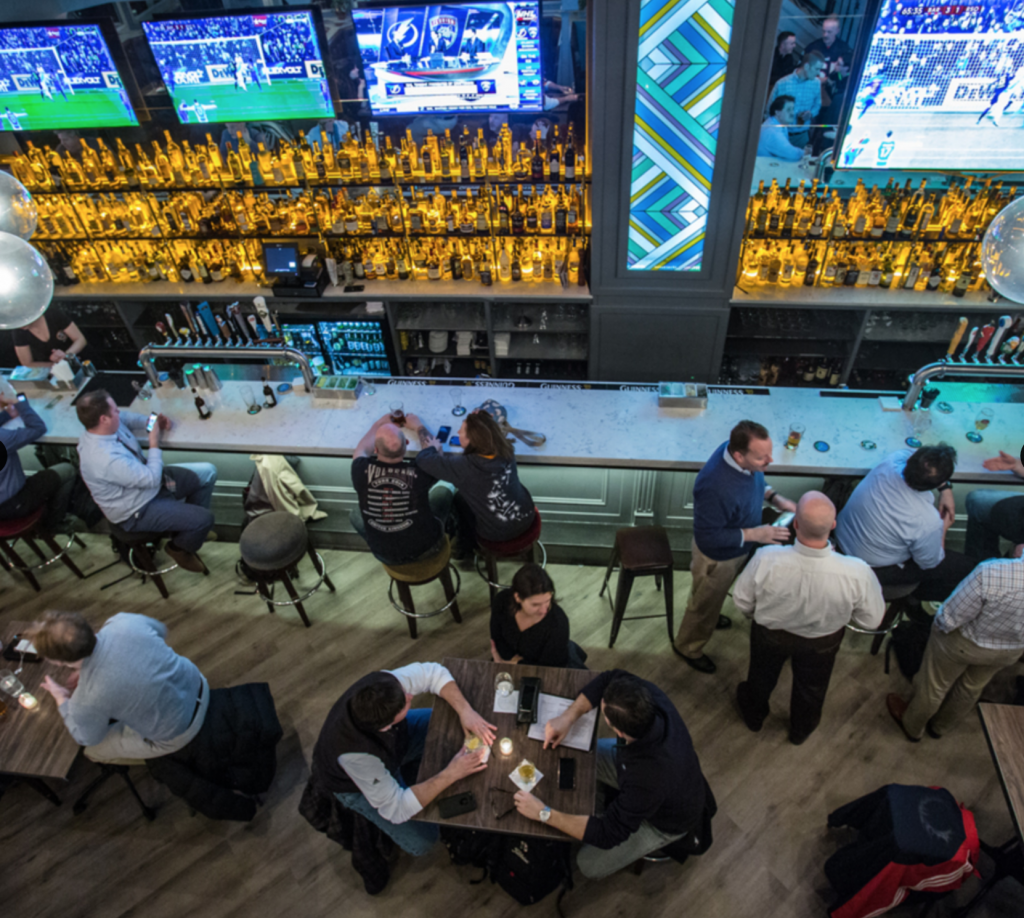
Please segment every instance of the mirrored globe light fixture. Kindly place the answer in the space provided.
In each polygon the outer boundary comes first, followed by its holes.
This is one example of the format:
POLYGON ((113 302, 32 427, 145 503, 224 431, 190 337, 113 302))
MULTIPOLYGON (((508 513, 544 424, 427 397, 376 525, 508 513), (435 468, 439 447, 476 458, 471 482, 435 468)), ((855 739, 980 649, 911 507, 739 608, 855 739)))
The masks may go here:
POLYGON ((982 242, 981 260, 986 280, 995 291, 1007 299, 1024 305, 1024 198, 1019 198, 999 212, 991 222, 982 242))
POLYGON ((28 190, 16 179, 4 172, 0 172, 0 330, 22 328, 41 316, 51 301, 54 286, 52 273, 44 257, 27 241, 35 231, 38 220, 38 209, 28 190))

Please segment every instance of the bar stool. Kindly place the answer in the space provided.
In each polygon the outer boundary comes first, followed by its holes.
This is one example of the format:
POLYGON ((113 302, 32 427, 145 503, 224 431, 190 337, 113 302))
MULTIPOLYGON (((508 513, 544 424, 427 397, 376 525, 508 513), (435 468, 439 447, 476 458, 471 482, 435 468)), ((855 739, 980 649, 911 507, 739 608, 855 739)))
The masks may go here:
POLYGON ((417 638, 417 620, 430 618, 449 610, 457 623, 461 624, 462 620, 456 597, 461 587, 461 578, 457 569, 450 564, 451 547, 449 538, 445 536, 443 549, 431 558, 401 565, 383 565, 391 580, 388 592, 389 600, 394 608, 406 617, 411 638, 417 638), (429 612, 416 612, 410 587, 429 583, 440 579, 447 600, 446 604, 429 612), (393 594, 396 584, 402 605, 395 601, 393 594), (455 571, 456 584, 453 588, 450 571, 455 571))
POLYGON ((46 568, 59 560, 80 579, 84 579, 84 575, 67 553, 74 543, 85 546, 73 533, 62 548, 52 536, 41 531, 39 526, 45 511, 45 507, 41 507, 27 516, 13 520, 0 521, 0 550, 8 557, 2 560, 5 568, 9 571, 17 570, 25 577, 36 592, 40 592, 41 588, 33 572, 46 568), (40 560, 40 564, 28 565, 15 551, 13 543, 18 539, 22 540, 25 544, 40 560), (43 541, 53 554, 49 559, 36 543, 37 539, 43 541))
POLYGON ((534 563, 538 546, 542 554, 541 567, 545 569, 547 558, 546 550, 540 539, 542 524, 541 515, 535 506, 535 516, 528 530, 516 538, 501 543, 477 538, 477 557, 475 563, 477 573, 488 583, 492 600, 498 590, 508 588, 498 582, 497 562, 504 560, 523 560, 534 563), (481 559, 485 565, 485 572, 480 569, 481 559))
POLYGON ((295 605, 306 628, 312 626, 302 604, 325 583, 331 592, 336 590, 326 572, 326 566, 321 556, 313 549, 305 524, 299 517, 285 511, 274 511, 258 517, 244 529, 238 543, 243 563, 250 578, 255 581, 259 592, 271 613, 275 613, 275 606, 295 605), (289 572, 294 570, 303 555, 308 555, 319 578, 316 583, 300 597, 296 591, 289 572), (291 599, 279 601, 273 599, 273 585, 282 581, 291 599))
POLYGON ((660 526, 622 528, 617 531, 615 541, 599 596, 603 596, 616 562, 620 565, 615 601, 612 605, 613 618, 609 647, 614 647, 622 621, 661 617, 656 615, 636 616, 626 619, 624 615, 634 579, 639 576, 655 576, 656 589, 660 590, 664 579, 665 613, 670 642, 674 639, 673 600, 673 558, 666 531, 660 526))
MULTIPOLYGON (((169 594, 162 576, 176 569, 180 566, 173 561, 163 568, 157 568, 154 553, 159 550, 160 542, 171 537, 171 533, 165 532, 141 531, 131 532, 110 521, 110 532, 113 539, 128 550, 125 559, 132 572, 141 575, 143 585, 148 577, 156 585, 162 597, 168 600, 169 594)), ((130 574, 101 587, 105 589, 131 576, 130 574)), ((209 572, 204 563, 204 576, 208 576, 209 572)))
POLYGON ((848 623, 845 628, 856 633, 872 635, 871 655, 877 655, 886 636, 890 634, 900 622, 906 609, 905 600, 917 589, 920 584, 916 583, 888 585, 882 588, 883 599, 887 606, 883 619, 878 630, 861 629, 848 623))

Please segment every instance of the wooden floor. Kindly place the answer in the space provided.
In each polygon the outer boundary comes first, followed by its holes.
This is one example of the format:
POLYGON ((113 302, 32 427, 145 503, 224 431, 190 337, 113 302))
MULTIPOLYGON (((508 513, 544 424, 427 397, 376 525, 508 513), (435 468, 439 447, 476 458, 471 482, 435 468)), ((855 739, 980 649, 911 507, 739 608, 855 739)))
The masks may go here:
MULTIPOLYGON (((32 618, 48 608, 81 610, 97 626, 118 610, 149 614, 169 624, 171 645, 198 664, 214 687, 264 680, 270 683, 286 735, 278 749, 279 770, 265 805, 251 825, 210 821, 195 815, 140 769, 134 770, 142 796, 159 808, 156 822, 145 822, 123 784, 111 780, 81 817, 72 815, 70 803, 95 772, 80 759, 59 810, 22 784, 0 799, 0 911, 6 918, 135 916, 331 916, 516 914, 520 907, 495 885, 469 886, 470 872, 450 866, 443 848, 420 860, 403 855, 384 894, 368 898, 345 852, 309 827, 296 812, 313 745, 329 707, 349 684, 368 671, 451 655, 481 658, 488 650, 486 587, 475 574, 463 572, 463 626, 444 616, 421 623, 419 640, 410 641, 404 620, 387 604, 387 577, 368 553, 325 552, 338 594, 319 593, 306 604, 314 626, 305 630, 291 608, 270 616, 256 597, 235 595, 236 544, 215 543, 202 550, 212 575, 170 574, 171 599, 162 601, 153 585, 128 581, 100 593, 116 568, 80 583, 62 568, 45 572, 40 596, 0 570, 0 620, 32 618)), ((745 674, 749 628, 739 614, 731 631, 717 633, 708 649, 720 667, 713 677, 692 672, 671 651, 663 619, 625 623, 614 651, 607 648, 610 612, 598 595, 602 568, 554 565, 549 567, 576 640, 590 653, 590 668, 623 667, 657 683, 672 696, 690 730, 704 770, 720 804, 709 854, 684 864, 653 865, 640 878, 628 872, 597 882, 579 881, 564 903, 567 914, 591 917, 685 915, 707 918, 799 918, 824 915, 832 897, 821 865, 849 836, 826 829, 826 814, 841 804, 889 782, 945 786, 974 811, 981 836, 996 845, 1010 837, 1013 828, 979 724, 973 717, 944 740, 908 744, 884 710, 885 693, 907 688, 901 675, 884 675, 882 659, 869 657, 866 637, 850 636, 839 657, 821 728, 799 749, 787 742, 788 675, 777 690, 770 717, 759 734, 749 733, 733 707, 735 687, 745 674)), ((1007 879, 974 914, 978 918, 1024 915, 1024 888, 1007 879)), ((634 589, 630 614, 657 613, 664 607, 651 578, 641 578, 634 589)), ((91 536, 74 557, 87 572, 110 561, 109 544, 91 536)), ((676 575, 677 624, 689 589, 689 575, 676 575)), ((990 686, 992 700, 1004 700, 1012 673, 990 686)), ((554 916, 553 898, 533 908, 533 915, 554 916)), ((436 598, 428 586, 416 592, 427 603, 436 598)))

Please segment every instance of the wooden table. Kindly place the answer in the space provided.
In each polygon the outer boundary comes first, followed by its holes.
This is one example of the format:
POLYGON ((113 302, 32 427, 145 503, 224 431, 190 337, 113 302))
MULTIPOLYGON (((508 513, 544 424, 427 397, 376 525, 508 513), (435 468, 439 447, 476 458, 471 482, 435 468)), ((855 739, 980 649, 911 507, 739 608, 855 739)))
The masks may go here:
MULTIPOLYGON (((68 732, 54 700, 40 685, 47 674, 61 682, 67 679, 68 670, 46 662, 26 663, 17 677, 40 702, 35 711, 24 710, 10 695, 2 694, 8 711, 0 720, 0 772, 25 778, 55 803, 61 802, 40 778, 66 779, 80 748, 68 732)), ((30 627, 30 622, 12 621, 3 626, 2 640, 5 648, 12 637, 30 627)), ((16 662, 1 660, 0 667, 14 671, 19 667, 16 662)))
POLYGON ((981 721, 1019 839, 1024 842, 1024 707, 987 703, 981 703, 978 708, 981 721))
MULTIPOLYGON (((488 661, 445 658, 442 663, 451 673, 466 699, 487 720, 498 727, 487 770, 456 782, 440 796, 445 797, 467 790, 474 794, 478 806, 474 812, 447 819, 440 818, 435 800, 414 818, 421 821, 536 837, 568 840, 567 836, 555 829, 523 817, 514 809, 502 818, 496 818, 490 801, 495 800, 499 812, 512 805, 511 795, 490 793, 492 787, 513 792, 519 790, 508 776, 524 757, 532 761, 544 776, 534 790, 538 797, 553 808, 572 815, 593 815, 596 790, 596 752, 593 737, 589 753, 566 747, 544 750, 542 742, 527 738, 529 725, 516 725, 514 713, 494 713, 495 677, 500 672, 509 671, 518 690, 521 677, 534 676, 541 678, 542 693, 575 699, 596 674, 587 671, 523 665, 498 664, 488 661), (558 789, 558 761, 562 756, 576 759, 576 787, 571 792, 558 789), (515 747, 511 755, 501 755, 497 742, 504 737, 511 738, 515 747)), ((464 742, 465 735, 457 714, 445 701, 435 699, 418 781, 431 777, 446 766, 464 742)))

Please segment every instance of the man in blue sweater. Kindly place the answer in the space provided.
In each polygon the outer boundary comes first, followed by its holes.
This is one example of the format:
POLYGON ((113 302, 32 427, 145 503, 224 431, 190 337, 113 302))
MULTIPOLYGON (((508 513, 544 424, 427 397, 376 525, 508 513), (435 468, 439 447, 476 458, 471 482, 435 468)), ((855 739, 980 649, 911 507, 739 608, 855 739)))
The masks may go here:
POLYGON ((753 421, 743 420, 732 429, 729 441, 717 448, 696 478, 694 489, 694 530, 691 560, 692 582, 686 612, 672 648, 688 665, 702 673, 715 673, 716 665, 702 650, 715 630, 731 627, 731 620, 720 613, 729 588, 758 544, 785 543, 790 536, 787 528, 760 524, 764 502, 781 511, 795 512, 796 504, 765 485, 764 471, 772 463, 772 443, 766 427, 753 421))

